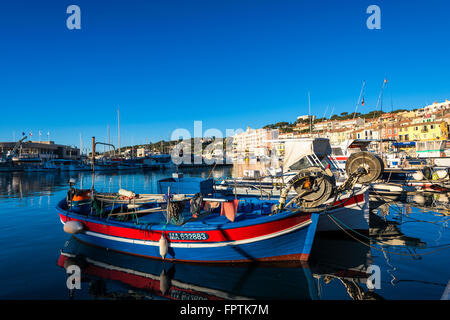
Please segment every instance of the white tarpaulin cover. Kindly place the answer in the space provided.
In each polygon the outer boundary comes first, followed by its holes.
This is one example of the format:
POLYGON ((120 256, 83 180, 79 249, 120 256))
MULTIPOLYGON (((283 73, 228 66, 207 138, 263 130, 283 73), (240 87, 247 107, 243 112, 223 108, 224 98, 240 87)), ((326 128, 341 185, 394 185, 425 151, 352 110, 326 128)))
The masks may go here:
POLYGON ((304 139, 290 139, 284 140, 284 144, 285 154, 283 164, 283 171, 289 170, 289 167, 302 158, 307 155, 315 154, 319 157, 325 155, 331 155, 331 147, 328 138, 306 138, 304 139))

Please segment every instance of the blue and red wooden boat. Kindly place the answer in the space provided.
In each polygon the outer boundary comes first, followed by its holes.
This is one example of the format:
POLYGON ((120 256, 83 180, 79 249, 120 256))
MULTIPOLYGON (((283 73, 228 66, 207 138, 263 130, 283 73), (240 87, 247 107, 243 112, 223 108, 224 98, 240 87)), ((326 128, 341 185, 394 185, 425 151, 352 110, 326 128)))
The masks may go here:
MULTIPOLYGON (((324 213, 315 213, 300 211, 293 208, 286 208, 276 213, 272 209, 278 204, 277 200, 261 200, 253 198, 240 198, 235 217, 232 222, 217 208, 194 219, 190 213, 189 201, 185 201, 185 207, 181 214, 177 224, 167 223, 167 211, 162 209, 165 204, 157 201, 144 204, 138 209, 131 203, 113 204, 100 209, 98 205, 85 204, 74 207, 68 199, 61 200, 57 207, 61 222, 66 226, 63 228, 81 241, 120 252, 147 257, 172 261, 207 263, 229 263, 261 261, 307 261, 310 254, 320 217, 324 213), (119 214, 124 210, 134 213, 126 215, 119 214), (127 205, 134 209, 128 210, 127 205)), ((340 218, 347 207, 354 209, 355 205, 364 201, 362 192, 339 198, 327 214, 339 213, 340 218)))

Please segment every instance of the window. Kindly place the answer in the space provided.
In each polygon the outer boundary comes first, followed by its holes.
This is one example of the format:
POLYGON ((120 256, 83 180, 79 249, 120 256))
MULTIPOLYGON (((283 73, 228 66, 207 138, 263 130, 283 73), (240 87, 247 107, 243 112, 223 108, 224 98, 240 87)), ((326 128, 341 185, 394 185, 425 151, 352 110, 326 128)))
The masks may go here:
POLYGON ((299 170, 311 167, 311 165, 307 158, 308 157, 304 157, 302 158, 289 167, 290 170, 299 170))

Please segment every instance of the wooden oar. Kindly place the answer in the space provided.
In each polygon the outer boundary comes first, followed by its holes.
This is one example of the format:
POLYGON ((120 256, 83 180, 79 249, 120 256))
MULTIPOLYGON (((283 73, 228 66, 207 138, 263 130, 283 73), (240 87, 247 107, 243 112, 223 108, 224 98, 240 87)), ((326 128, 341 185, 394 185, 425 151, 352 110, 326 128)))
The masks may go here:
POLYGON ((152 208, 143 210, 136 211, 132 211, 117 213, 112 213, 108 215, 110 216, 119 216, 131 214, 151 213, 154 212, 162 211, 164 210, 160 207, 156 208, 152 208))

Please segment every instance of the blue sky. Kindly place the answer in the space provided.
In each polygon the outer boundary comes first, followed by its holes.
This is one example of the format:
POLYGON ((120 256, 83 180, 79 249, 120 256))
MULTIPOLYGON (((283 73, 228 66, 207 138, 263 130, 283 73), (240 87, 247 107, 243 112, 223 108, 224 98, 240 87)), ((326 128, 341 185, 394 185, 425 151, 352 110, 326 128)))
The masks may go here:
POLYGON ((308 90, 311 95, 312 114, 322 117, 328 105, 327 117, 333 108, 336 114, 354 111, 363 80, 366 80, 365 105, 357 111, 364 112, 374 110, 383 79, 389 79, 384 95, 383 108, 413 108, 450 98, 449 74, 450 62, 449 21, 450 5, 449 1, 396 1, 250 0, 80 1, 18 1, 1 1, 0 8, 0 109, 0 141, 9 141, 25 132, 33 131, 33 141, 38 139, 38 130, 42 130, 44 141, 48 130, 57 143, 79 145, 80 132, 86 147, 92 135, 105 142, 109 123, 113 142, 117 144, 117 107, 121 107, 121 145, 167 139, 173 130, 183 127, 193 132, 193 120, 203 120, 203 129, 216 128, 221 130, 263 126, 269 123, 295 120, 297 116, 308 113, 308 90), (81 30, 67 30, 66 25, 66 7, 76 3, 81 9, 81 30), (368 30, 366 9, 371 3, 381 7, 381 30, 368 30))

